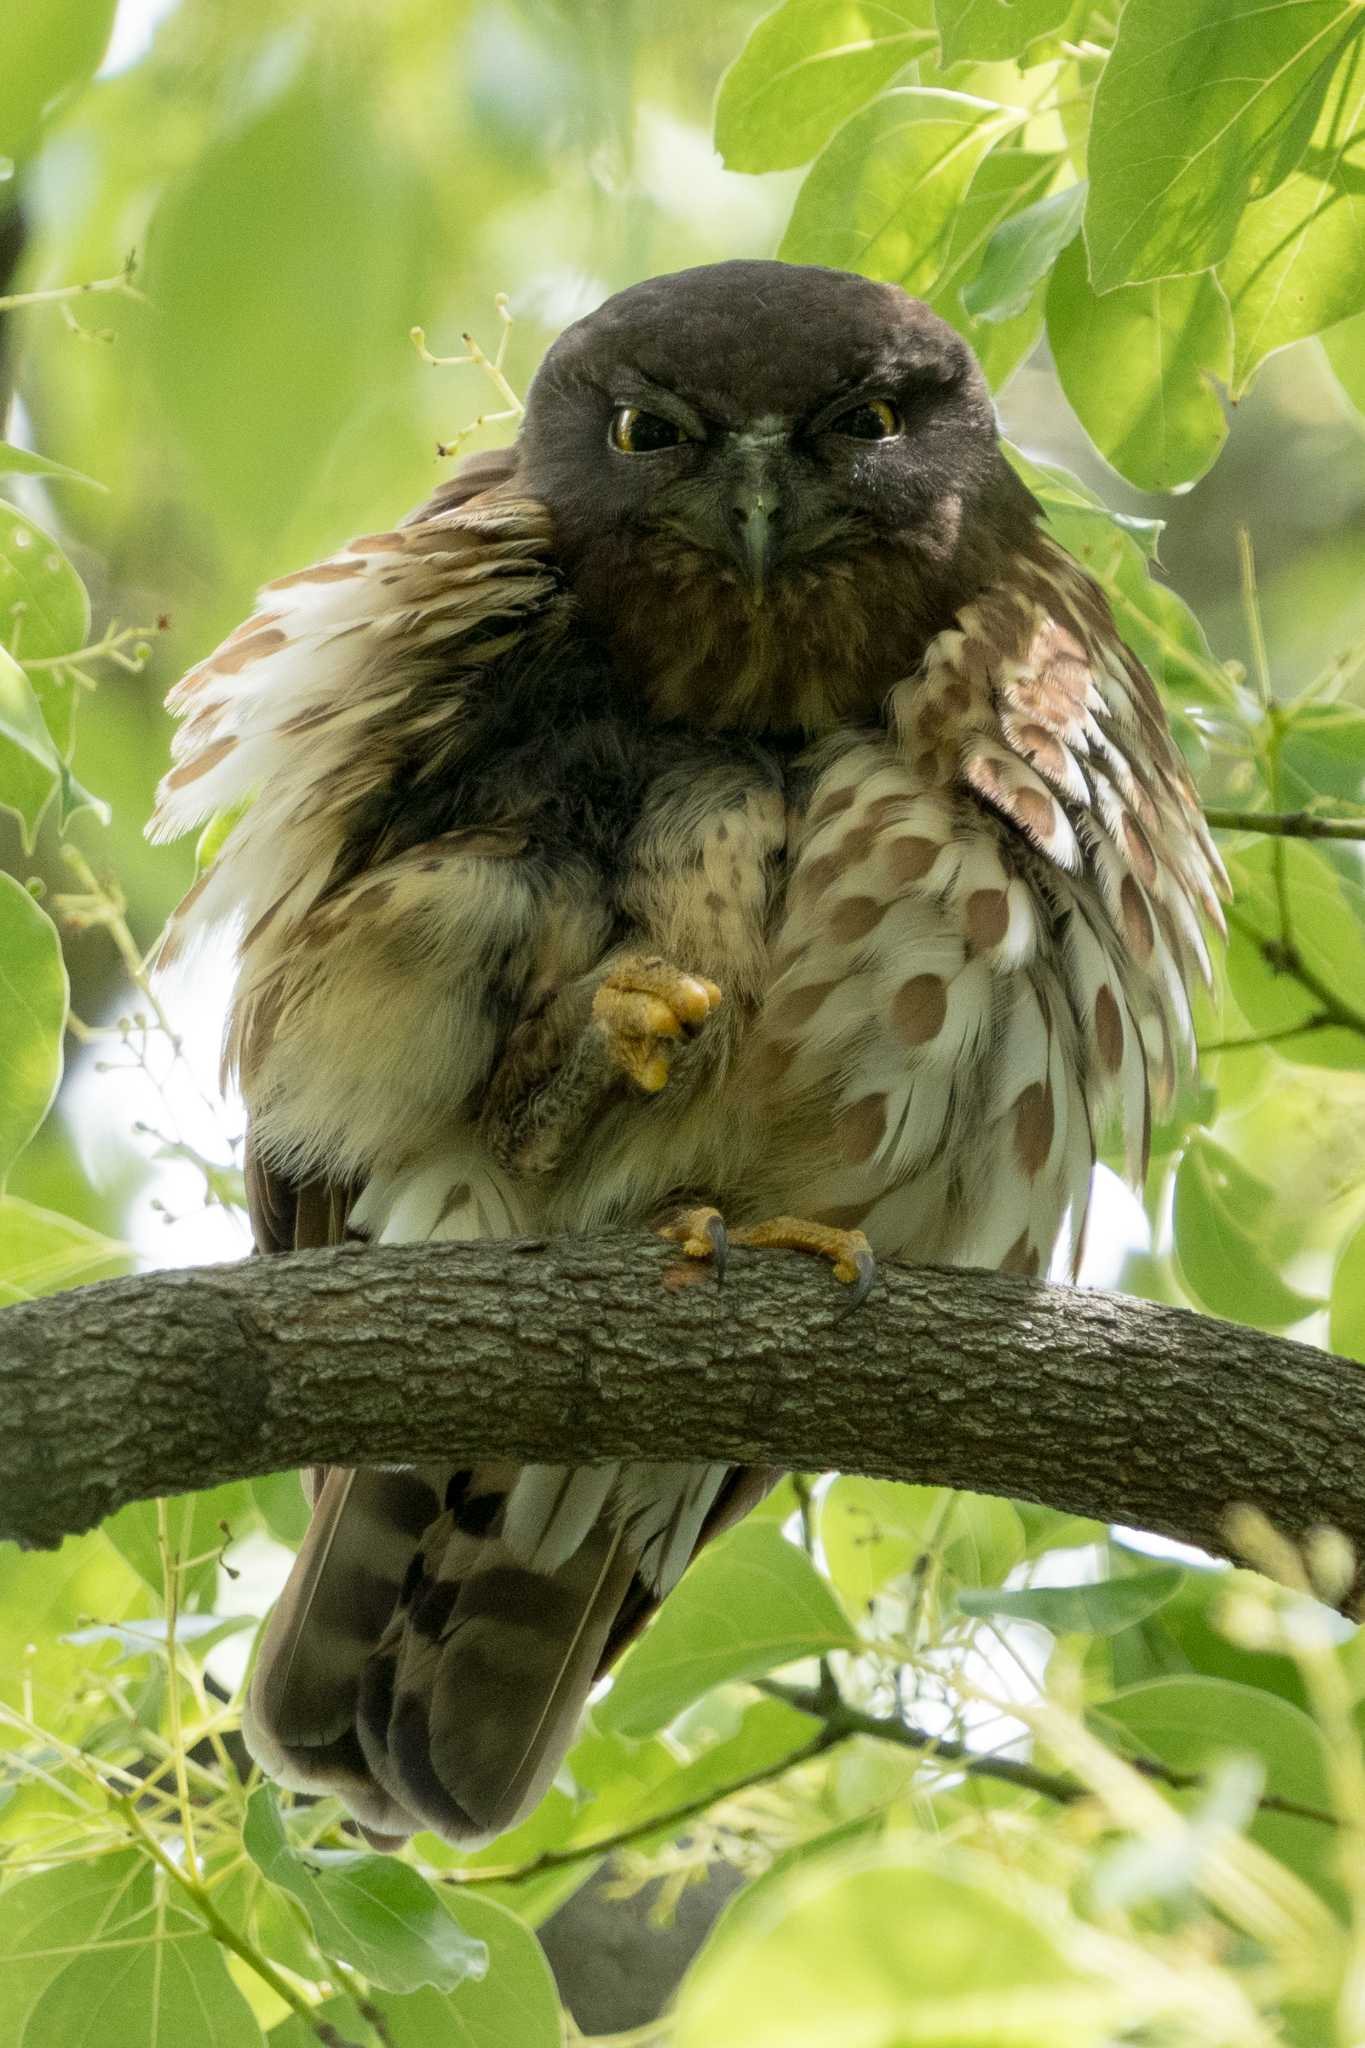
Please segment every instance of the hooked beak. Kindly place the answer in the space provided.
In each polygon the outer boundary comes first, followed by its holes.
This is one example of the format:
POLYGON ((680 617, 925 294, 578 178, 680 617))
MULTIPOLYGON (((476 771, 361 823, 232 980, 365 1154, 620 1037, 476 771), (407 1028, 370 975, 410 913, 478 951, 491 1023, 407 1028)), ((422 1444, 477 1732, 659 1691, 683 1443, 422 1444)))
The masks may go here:
POLYGON ((774 451, 747 448, 739 473, 731 483, 725 515, 730 555, 739 568, 753 602, 762 604, 778 553, 778 536, 781 496, 775 473, 774 451))
POLYGON ((731 528, 734 539, 734 554, 755 603, 761 603, 765 595, 775 552, 774 533, 776 493, 770 489, 737 498, 731 508, 731 528))

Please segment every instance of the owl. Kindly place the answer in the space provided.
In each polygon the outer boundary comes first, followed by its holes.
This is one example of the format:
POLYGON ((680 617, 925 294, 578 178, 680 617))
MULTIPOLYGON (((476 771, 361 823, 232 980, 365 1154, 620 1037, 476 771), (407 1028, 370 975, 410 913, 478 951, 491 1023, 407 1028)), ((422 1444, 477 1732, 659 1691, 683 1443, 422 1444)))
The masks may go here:
MULTIPOLYGON (((225 1052, 249 1108, 245 1179, 258 1250, 654 1227, 717 1263, 731 1240, 822 1255, 856 1299, 882 1258, 1037 1274, 1078 1261, 1099 1137, 1119 1125, 1134 1180, 1145 1170, 1151 1117, 1193 1058, 1188 986, 1205 975, 1225 879, 1154 688, 1092 579, 1042 530, 1039 508, 1002 456, 987 384, 963 339, 899 288, 828 269, 741 260, 655 278, 619 293, 556 340, 533 381, 515 446, 471 459, 412 517, 268 586, 255 613, 171 693, 180 724, 153 829, 169 836, 233 808, 239 818, 172 921, 167 950, 220 921, 236 925, 237 967, 225 1052)), ((774 1475, 712 1463, 577 1465, 567 1462, 315 1471, 311 1527, 260 1645, 244 1723, 249 1748, 284 1785, 340 1795, 369 1839, 387 1846, 422 1828, 471 1845, 515 1824, 553 1779, 589 1691, 709 1539, 758 1500, 774 1475)))

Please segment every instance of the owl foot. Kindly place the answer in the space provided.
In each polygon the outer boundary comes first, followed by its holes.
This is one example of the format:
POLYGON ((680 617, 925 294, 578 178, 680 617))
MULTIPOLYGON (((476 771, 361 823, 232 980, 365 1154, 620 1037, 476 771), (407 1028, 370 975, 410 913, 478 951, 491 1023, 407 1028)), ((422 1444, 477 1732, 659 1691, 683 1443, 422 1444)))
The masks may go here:
POLYGON ((592 1022, 603 1039, 609 1059, 643 1091, 656 1094, 668 1081, 672 1056, 680 1044, 696 1035, 722 1000, 720 988, 704 977, 683 972, 658 956, 630 956, 607 975, 593 997, 592 1022))
POLYGON ((844 1313, 850 1313, 866 1300, 876 1278, 876 1261, 868 1240, 862 1231, 842 1229, 801 1218, 781 1216, 728 1232, 716 1208, 698 1207, 683 1210, 657 1234, 679 1243, 686 1257, 714 1259, 718 1278, 723 1275, 728 1247, 733 1244, 757 1248, 778 1248, 811 1253, 831 1259, 835 1277, 852 1289, 844 1313))

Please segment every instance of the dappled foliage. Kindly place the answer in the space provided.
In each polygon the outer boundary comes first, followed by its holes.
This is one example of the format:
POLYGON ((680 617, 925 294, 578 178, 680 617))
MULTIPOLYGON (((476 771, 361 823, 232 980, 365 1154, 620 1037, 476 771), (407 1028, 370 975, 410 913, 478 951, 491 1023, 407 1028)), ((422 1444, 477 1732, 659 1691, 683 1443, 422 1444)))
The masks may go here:
MULTIPOLYGON (((118 10, 111 0, 61 0, 0 15, 0 398, 16 397, 0 459, 0 1271, 2 1303, 156 1262, 243 1250, 236 1124, 213 1107, 211 970, 154 987, 141 961, 191 862, 139 836, 166 750, 163 687, 245 613, 255 584, 398 516, 445 473, 449 450, 497 443, 546 339, 616 286, 697 260, 767 252, 864 271, 927 298, 979 351, 1024 476, 1158 681, 1234 879, 1226 962, 1198 1017, 1203 1083, 1159 1131, 1142 1214, 1108 1180, 1093 1228, 1091 1277, 1365 1356, 1365 588, 1365 16, 1356 0, 1111 0, 789 0, 756 22, 751 7, 398 0, 371 10, 217 0, 118 10), (508 391, 412 348, 413 326, 454 356, 467 326, 493 349, 509 293, 508 391)), ((24 2048, 120 2041, 542 2048, 567 2024, 534 1931, 614 1854, 623 1917, 725 1865, 744 1877, 658 2032, 682 2048, 840 2041, 1084 2048, 1117 2041, 1347 2048, 1365 2036, 1365 1676, 1358 1636, 1328 1613, 1352 1572, 1330 1535, 1301 1557, 1251 1521, 1239 1541, 1269 1577, 1147 1555, 1139 1538, 1037 1506, 847 1477, 791 1481, 701 1560, 596 1704, 555 1790, 517 1831, 472 1857, 420 1836, 401 1860, 362 1854, 333 1803, 291 1803, 245 1772, 234 1709, 249 1640, 306 1513, 292 1474, 132 1508, 53 1555, 0 1555, 0 2038, 24 2048)))

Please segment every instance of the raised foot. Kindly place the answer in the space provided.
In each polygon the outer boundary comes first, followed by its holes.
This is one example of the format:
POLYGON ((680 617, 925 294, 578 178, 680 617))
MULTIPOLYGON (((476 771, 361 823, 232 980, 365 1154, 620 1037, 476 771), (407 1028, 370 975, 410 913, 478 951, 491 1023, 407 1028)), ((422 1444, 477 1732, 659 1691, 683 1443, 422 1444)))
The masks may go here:
POLYGON ((658 1234, 680 1244, 685 1256, 714 1259, 718 1278, 723 1275, 728 1248, 731 1243, 750 1247, 796 1250, 831 1259, 834 1276, 852 1289, 847 1311, 857 1308, 867 1297, 876 1279, 876 1261, 867 1237, 862 1231, 841 1229, 802 1218, 783 1216, 728 1231, 717 1209, 706 1207, 685 1208, 658 1234))
POLYGON ((681 1043, 696 1036, 723 998, 718 986, 704 977, 682 971, 660 957, 634 956, 621 962, 603 981, 593 998, 592 1021, 604 1037, 609 1058, 643 1091, 656 1094, 668 1081, 672 1057, 681 1043))

